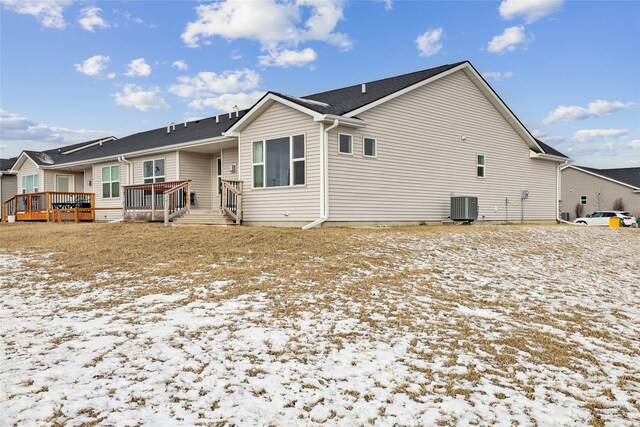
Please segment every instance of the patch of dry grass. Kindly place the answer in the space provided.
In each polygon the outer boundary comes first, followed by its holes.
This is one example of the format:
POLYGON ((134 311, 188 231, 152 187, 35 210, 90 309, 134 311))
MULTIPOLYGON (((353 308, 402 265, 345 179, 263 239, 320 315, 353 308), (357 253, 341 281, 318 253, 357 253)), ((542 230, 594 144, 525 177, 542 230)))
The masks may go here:
MULTIPOLYGON (((462 399, 472 407, 483 397, 511 409, 513 396, 525 396, 528 401, 577 401, 590 414, 588 422, 598 426, 617 409, 624 415, 635 405, 616 399, 615 393, 636 394, 639 374, 634 364, 602 357, 594 348, 636 361, 640 355, 640 346, 633 334, 634 313, 626 307, 617 307, 607 288, 613 280, 626 284, 636 299, 640 291, 637 268, 638 252, 586 266, 580 256, 587 257, 589 249, 579 247, 586 240, 600 245, 640 247, 640 234, 631 230, 599 230, 550 226, 533 228, 518 226, 424 227, 309 230, 236 227, 165 227, 158 224, 14 224, 0 226, 0 250, 25 257, 25 282, 38 283, 18 290, 24 299, 42 296, 61 303, 53 311, 66 316, 91 312, 93 320, 105 317, 126 327, 104 333, 122 338, 121 343, 142 341, 144 325, 160 323, 177 307, 195 307, 261 296, 260 316, 250 317, 252 326, 287 330, 288 340, 277 344, 265 339, 262 352, 231 353, 225 369, 243 379, 244 383, 226 383, 224 394, 233 395, 245 386, 255 398, 270 399, 270 390, 257 386, 249 390, 249 384, 271 374, 266 363, 313 365, 319 360, 357 347, 364 339, 389 348, 406 342, 406 359, 396 360, 411 380, 398 378, 394 384, 375 376, 368 378, 370 393, 343 386, 340 408, 379 403, 372 412, 382 419, 389 416, 395 396, 405 396, 417 405, 427 402, 438 404, 444 399, 462 399), (135 308, 138 300, 155 295, 180 295, 179 300, 156 303, 144 311, 135 308), (326 329, 314 330, 311 342, 299 322, 308 319, 331 319, 326 329), (344 329, 340 321, 352 321, 357 327, 344 329), (547 239, 555 230, 562 231, 562 237, 547 239), (615 370, 616 377, 605 379, 615 370)), ((208 396, 207 381, 211 366, 192 353, 193 342, 205 347, 211 330, 184 325, 165 338, 167 345, 185 358, 175 378, 165 385, 186 394, 193 386, 200 397, 208 396)), ((347 414, 335 405, 320 418, 312 418, 327 402, 317 394, 331 383, 315 376, 312 381, 300 381, 301 396, 283 402, 283 408, 298 408, 307 420, 343 419, 347 414)), ((117 357, 123 365, 131 363, 119 345, 99 351, 86 361, 83 369, 99 369, 105 359, 117 357)), ((52 348, 72 344, 79 338, 75 332, 61 330, 46 337, 52 348)), ((236 341, 243 328, 231 322, 219 330, 236 341)), ((145 395, 129 393, 127 403, 139 407, 149 403, 145 395)), ((104 414, 88 407, 82 415, 102 421, 104 414)), ((9 283, 0 271, 3 289, 19 287, 22 283, 9 283)), ((450 414, 438 420, 443 425, 457 422, 450 414)), ((354 358, 350 365, 356 369, 368 361, 354 358)), ((36 337, 44 332, 25 329, 19 332, 36 337)), ((133 371, 130 375, 140 383, 148 380, 133 371)), ((252 312, 248 308, 237 315, 244 320, 252 312)), ((188 404, 178 393, 174 398, 176 404, 188 404)), ((155 342, 147 336, 145 345, 151 347, 155 342)), ((209 410, 220 409, 216 400, 209 410)), ((34 393, 47 392, 44 385, 34 393)), ((12 337, 0 336, 8 344, 12 337)), ((165 363, 160 357, 152 363, 165 363)))

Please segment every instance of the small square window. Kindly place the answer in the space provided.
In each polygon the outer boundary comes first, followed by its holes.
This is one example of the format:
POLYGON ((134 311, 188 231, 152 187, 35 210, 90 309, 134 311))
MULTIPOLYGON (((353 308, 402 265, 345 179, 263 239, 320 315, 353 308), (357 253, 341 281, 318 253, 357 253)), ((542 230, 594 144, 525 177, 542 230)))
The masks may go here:
POLYGON ((364 138, 363 141, 363 155, 369 157, 376 157, 377 155, 377 143, 376 139, 370 138, 364 138))
POLYGON ((346 154, 352 154, 352 137, 351 135, 343 134, 339 134, 339 153, 346 154))
POLYGON ((580 204, 585 205, 587 204, 587 197, 586 195, 582 195, 581 197, 580 195, 580 204))

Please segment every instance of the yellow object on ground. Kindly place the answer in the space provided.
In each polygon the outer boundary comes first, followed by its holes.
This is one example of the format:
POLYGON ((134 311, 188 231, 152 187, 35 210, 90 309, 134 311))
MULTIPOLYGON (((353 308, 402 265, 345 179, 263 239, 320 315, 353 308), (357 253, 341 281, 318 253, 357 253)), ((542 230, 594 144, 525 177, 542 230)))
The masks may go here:
POLYGON ((617 228, 621 226, 621 219, 618 217, 611 217, 609 220, 609 227, 612 227, 617 228))

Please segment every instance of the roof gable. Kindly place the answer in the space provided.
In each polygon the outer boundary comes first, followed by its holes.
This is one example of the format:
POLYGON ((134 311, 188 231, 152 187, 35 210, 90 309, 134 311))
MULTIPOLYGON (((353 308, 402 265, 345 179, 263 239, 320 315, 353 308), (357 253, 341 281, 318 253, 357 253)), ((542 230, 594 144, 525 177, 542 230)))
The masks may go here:
POLYGON ((569 168, 609 181, 632 188, 635 190, 640 191, 640 167, 630 168, 600 169, 574 165, 569 165, 562 169, 563 170, 569 168))

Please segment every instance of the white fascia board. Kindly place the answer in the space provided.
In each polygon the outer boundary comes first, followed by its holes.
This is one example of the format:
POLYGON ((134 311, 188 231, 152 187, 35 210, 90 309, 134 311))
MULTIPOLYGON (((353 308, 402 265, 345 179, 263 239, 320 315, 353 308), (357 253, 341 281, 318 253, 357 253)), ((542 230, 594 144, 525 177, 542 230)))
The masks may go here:
POLYGON ((330 114, 326 114, 318 118, 314 118, 314 121, 318 122, 329 123, 334 123, 335 119, 339 121, 339 125, 347 127, 358 128, 362 128, 367 126, 367 122, 361 119, 357 118, 353 118, 342 116, 330 114))
MULTIPOLYGON (((593 176, 612 182, 632 189, 636 192, 640 192, 640 189, 630 184, 619 181, 587 170, 585 170, 577 166, 571 165, 570 165, 566 167, 568 167, 593 176)), ((563 168, 562 170, 566 169, 567 168, 563 168)))
POLYGON ((133 156, 135 157, 150 154, 158 154, 186 148, 191 148, 214 143, 221 143, 235 140, 235 138, 223 137, 218 137, 214 138, 211 138, 166 146, 126 153, 99 158, 95 158, 82 161, 65 163, 61 163, 41 168, 46 169, 59 169, 62 167, 70 167, 84 165, 91 165, 108 161, 113 161, 118 159, 118 157, 124 156, 129 157, 133 156))
POLYGON ((569 162, 573 162, 574 160, 572 159, 545 153, 538 153, 530 149, 530 158, 537 159, 554 161, 564 163, 569 162))
POLYGON ((432 82, 470 66, 466 62, 451 69, 436 75, 432 77, 421 81, 410 86, 379 99, 357 109, 344 114, 345 117, 354 117, 361 113, 398 97, 432 82))
POLYGON ((17 174, 19 169, 25 161, 30 160, 38 170, 42 167, 36 163, 27 153, 23 151, 19 156, 18 158, 12 167, 8 172, 12 172, 17 174))
POLYGON ((111 136, 86 145, 84 145, 68 151, 62 151, 61 154, 70 154, 96 145, 115 140, 117 140, 117 138, 113 136, 111 136))
POLYGON ((237 137, 241 131, 274 102, 280 103, 310 116, 316 121, 320 120, 324 115, 305 107, 276 95, 272 93, 268 93, 241 118, 224 133, 225 136, 232 136, 237 137))

